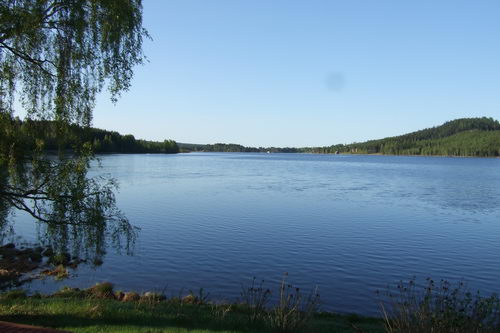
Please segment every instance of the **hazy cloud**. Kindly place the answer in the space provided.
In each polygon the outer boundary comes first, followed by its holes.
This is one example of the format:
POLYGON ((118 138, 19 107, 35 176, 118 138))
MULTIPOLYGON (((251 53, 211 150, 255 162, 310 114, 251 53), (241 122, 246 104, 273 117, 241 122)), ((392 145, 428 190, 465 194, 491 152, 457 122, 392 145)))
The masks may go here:
POLYGON ((331 72, 327 74, 325 81, 327 89, 334 92, 338 92, 342 90, 344 88, 345 84, 345 77, 343 73, 339 72, 331 72))

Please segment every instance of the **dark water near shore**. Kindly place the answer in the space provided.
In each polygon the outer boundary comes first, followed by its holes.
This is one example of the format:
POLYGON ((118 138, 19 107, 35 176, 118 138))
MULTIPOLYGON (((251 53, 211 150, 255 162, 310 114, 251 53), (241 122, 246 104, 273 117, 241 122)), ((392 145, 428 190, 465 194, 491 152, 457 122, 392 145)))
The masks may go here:
MULTIPOLYGON (((37 282, 32 284, 31 289, 49 292, 66 285, 86 287, 98 281, 112 281, 121 290, 161 290, 167 287, 167 294, 203 287, 215 298, 235 299, 240 294, 241 284, 249 281, 254 276, 265 279, 272 288, 276 285, 284 272, 288 272, 290 281, 306 289, 318 284, 324 309, 365 314, 378 314, 376 289, 382 290, 402 279, 431 277, 435 279, 466 280, 471 288, 487 293, 500 291, 500 159, 284 154, 254 154, 195 153, 174 155, 111 155, 102 157, 103 168, 97 172, 109 173, 120 181, 118 204, 133 224, 142 228, 134 256, 119 255, 110 250, 103 266, 95 270, 81 267, 75 278, 61 282, 37 282)), ((17 231, 29 239, 33 234, 33 223, 19 213, 17 231)))

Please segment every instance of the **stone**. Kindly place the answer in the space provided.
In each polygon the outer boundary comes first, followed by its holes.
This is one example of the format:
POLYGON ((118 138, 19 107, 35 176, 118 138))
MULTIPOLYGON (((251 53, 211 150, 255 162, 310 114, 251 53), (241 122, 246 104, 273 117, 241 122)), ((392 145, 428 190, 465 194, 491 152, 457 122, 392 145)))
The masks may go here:
POLYGON ((125 293, 122 299, 123 302, 127 302, 138 301, 140 300, 140 295, 134 292, 128 292, 126 293, 125 293))

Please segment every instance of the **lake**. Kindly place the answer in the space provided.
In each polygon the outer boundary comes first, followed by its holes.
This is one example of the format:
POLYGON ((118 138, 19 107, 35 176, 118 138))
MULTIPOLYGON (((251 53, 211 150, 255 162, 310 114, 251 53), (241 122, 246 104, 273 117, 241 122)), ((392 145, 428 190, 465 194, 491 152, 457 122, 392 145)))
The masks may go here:
MULTIPOLYGON (((101 157, 102 167, 93 172, 110 174, 120 181, 117 204, 133 224, 141 228, 133 257, 109 251, 102 266, 96 269, 80 267, 73 278, 62 282, 38 281, 31 285, 32 290, 53 291, 64 285, 86 287, 98 281, 112 281, 117 289, 142 291, 155 290, 174 295, 203 287, 213 298, 233 300, 239 296, 242 284, 248 285, 253 277, 266 280, 266 285, 275 289, 284 272, 288 272, 290 282, 307 289, 318 285, 324 310, 379 315, 377 290, 383 290, 403 279, 431 277, 435 279, 465 280, 472 289, 479 289, 486 294, 500 291, 500 159, 339 155, 220 153, 192 153, 173 155, 109 155, 101 157)), ((16 231, 28 239, 34 235, 33 222, 22 214, 17 214, 16 231)))

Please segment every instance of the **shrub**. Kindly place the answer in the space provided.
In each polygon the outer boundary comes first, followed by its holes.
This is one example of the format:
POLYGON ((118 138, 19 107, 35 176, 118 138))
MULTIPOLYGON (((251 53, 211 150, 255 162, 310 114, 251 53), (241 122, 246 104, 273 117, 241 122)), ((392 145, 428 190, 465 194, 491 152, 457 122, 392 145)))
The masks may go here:
POLYGON ((285 273, 280 286, 278 305, 269 312, 269 323, 274 330, 280 332, 295 332, 305 328, 312 317, 318 310, 319 302, 320 298, 317 292, 317 288, 310 293, 307 297, 303 296, 299 288, 293 286, 286 281, 287 275, 285 273))
POLYGON ((266 308, 270 300, 271 294, 270 289, 264 287, 264 280, 262 280, 257 285, 255 276, 254 277, 250 286, 248 287, 242 287, 241 296, 242 300, 242 304, 248 308, 247 311, 249 322, 253 323, 262 318, 266 312, 266 308))
POLYGON ((104 283, 99 283, 92 287, 88 289, 87 290, 90 296, 97 298, 114 298, 113 288, 113 284, 109 282, 102 282, 104 283))
POLYGON ((395 293, 388 291, 386 300, 381 303, 385 321, 386 331, 390 333, 400 332, 411 333, 437 332, 442 333, 475 333, 498 332, 500 328, 500 300, 495 294, 489 297, 483 297, 478 293, 472 293, 462 281, 454 286, 444 279, 437 283, 431 279, 427 279, 427 283, 422 287, 417 287, 415 279, 411 279, 408 283, 400 280, 395 293))

